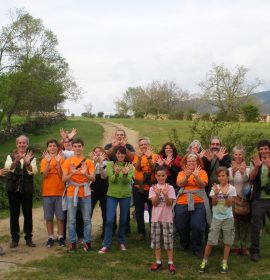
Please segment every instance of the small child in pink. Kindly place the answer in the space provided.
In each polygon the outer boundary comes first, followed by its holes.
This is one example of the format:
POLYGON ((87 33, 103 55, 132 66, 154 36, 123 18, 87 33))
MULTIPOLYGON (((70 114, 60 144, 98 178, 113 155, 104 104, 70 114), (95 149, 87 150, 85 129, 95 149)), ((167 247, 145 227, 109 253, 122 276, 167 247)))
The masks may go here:
POLYGON ((151 227, 151 246, 155 251, 156 263, 151 265, 151 271, 156 271, 160 270, 162 266, 161 257, 161 236, 163 236, 164 243, 164 247, 167 252, 168 258, 168 270, 173 274, 175 273, 176 269, 173 263, 173 223, 172 206, 173 202, 176 198, 175 193, 173 186, 169 185, 165 182, 167 177, 166 170, 165 166, 158 166, 155 172, 155 176, 157 180, 157 184, 151 186, 149 193, 149 198, 152 202, 153 206, 152 210, 151 227))

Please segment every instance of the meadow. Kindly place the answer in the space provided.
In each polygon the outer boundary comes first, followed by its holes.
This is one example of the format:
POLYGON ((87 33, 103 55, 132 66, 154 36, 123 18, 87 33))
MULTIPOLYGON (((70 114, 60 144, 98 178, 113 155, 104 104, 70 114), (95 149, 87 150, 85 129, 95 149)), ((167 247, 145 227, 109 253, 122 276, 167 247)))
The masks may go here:
MULTIPOLYGON (((94 236, 93 244, 94 250, 85 254, 80 248, 75 254, 68 254, 66 250, 61 250, 58 257, 52 256, 40 261, 36 261, 20 266, 18 270, 7 275, 6 279, 32 279, 36 280, 55 279, 126 279, 130 280, 135 279, 170 279, 174 278, 189 279, 243 279, 247 280, 256 279, 270 279, 270 272, 269 268, 270 256, 269 222, 265 228, 262 235, 262 259, 257 263, 253 263, 247 257, 239 256, 231 256, 229 262, 230 272, 226 275, 220 275, 219 270, 220 262, 222 258, 222 247, 215 248, 213 254, 210 259, 210 266, 208 270, 205 274, 200 274, 198 271, 200 260, 189 252, 181 252, 176 249, 174 254, 177 273, 173 276, 169 274, 166 268, 166 258, 164 253, 164 268, 161 272, 155 273, 149 271, 150 265, 154 259, 153 252, 149 246, 149 240, 141 242, 135 241, 136 233, 136 228, 135 221, 132 219, 132 231, 126 242, 128 250, 124 252, 120 252, 117 248, 115 237, 110 253, 104 255, 100 255, 96 252, 101 246, 100 235, 94 236)), ((184 121, 162 121, 122 119, 110 119, 109 121, 120 123, 127 127, 139 131, 140 136, 149 136, 154 146, 159 146, 163 143, 168 140, 168 136, 171 129, 175 128, 178 134, 186 140, 189 140, 192 122, 184 121)), ((39 131, 37 135, 30 135, 31 144, 43 150, 47 139, 51 137, 55 137, 59 140, 59 129, 63 127, 70 130, 72 127, 76 127, 78 131, 78 135, 84 139, 86 143, 86 150, 101 141, 103 130, 97 123, 87 119, 71 119, 48 128, 43 131, 39 131)), ((269 124, 255 124, 241 124, 241 130, 261 130, 270 138, 269 124)), ((0 157, 5 156, 8 152, 14 148, 14 141, 0 146, 0 157)))

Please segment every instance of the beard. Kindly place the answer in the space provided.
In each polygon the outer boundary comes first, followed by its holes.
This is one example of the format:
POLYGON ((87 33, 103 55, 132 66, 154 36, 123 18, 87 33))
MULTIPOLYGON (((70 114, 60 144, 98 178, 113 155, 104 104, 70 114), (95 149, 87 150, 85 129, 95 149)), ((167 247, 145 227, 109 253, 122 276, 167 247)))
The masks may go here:
POLYGON ((220 152, 218 151, 221 149, 214 147, 210 149, 212 150, 211 151, 214 153, 220 152))

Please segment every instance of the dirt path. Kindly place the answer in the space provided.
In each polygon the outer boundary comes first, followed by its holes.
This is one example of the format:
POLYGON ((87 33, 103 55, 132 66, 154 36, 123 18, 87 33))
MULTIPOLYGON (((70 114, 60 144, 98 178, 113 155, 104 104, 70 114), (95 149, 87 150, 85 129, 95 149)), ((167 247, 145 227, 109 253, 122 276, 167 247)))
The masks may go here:
MULTIPOLYGON (((30 248, 26 246, 23 238, 21 238, 18 248, 14 249, 9 249, 9 241, 5 242, 1 244, 4 249, 6 253, 4 256, 0 257, 0 279, 3 279, 6 273, 16 269, 20 264, 24 264, 34 260, 40 260, 45 258, 51 255, 60 256, 66 253, 66 248, 62 248, 58 246, 53 247, 48 249, 45 246, 47 239, 47 234, 43 217, 43 208, 42 207, 33 209, 33 221, 34 225, 33 232, 33 239, 37 246, 36 248, 30 248)), ((102 145, 104 146, 106 143, 110 143, 111 139, 114 134, 116 129, 120 128, 125 130, 128 138, 129 143, 136 147, 138 139, 138 133, 123 126, 124 125, 107 122, 99 123, 104 127, 104 132, 102 145)), ((94 238, 99 232, 101 228, 102 223, 100 210, 99 206, 94 212, 92 219, 92 234, 94 238)), ((3 239, 8 240, 9 234, 9 219, 0 220, 0 232, 3 239)), ((23 219, 24 218, 20 217, 20 224, 21 230, 23 227, 23 219)))

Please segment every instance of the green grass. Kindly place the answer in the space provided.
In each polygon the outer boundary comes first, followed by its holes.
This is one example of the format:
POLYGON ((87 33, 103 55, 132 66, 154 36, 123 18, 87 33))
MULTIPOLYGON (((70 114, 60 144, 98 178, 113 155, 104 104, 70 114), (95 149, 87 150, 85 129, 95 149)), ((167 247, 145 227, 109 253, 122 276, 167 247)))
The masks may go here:
MULTIPOLYGON (((140 136, 145 136, 149 137, 153 146, 157 147, 161 147, 163 143, 169 140, 169 134, 172 129, 176 129, 178 135, 180 140, 189 141, 191 136, 190 129, 193 123, 192 121, 168 120, 153 120, 131 119, 108 119, 110 120, 103 120, 122 124, 127 127, 138 131, 140 136)), ((270 140, 270 123, 240 123, 240 129, 243 133, 247 133, 253 131, 259 131, 263 133, 270 140)))
POLYGON ((239 256, 231 256, 229 260, 229 272, 226 276, 219 273, 220 263, 222 256, 222 247, 215 247, 209 261, 209 267, 205 274, 199 274, 198 269, 201 261, 190 252, 185 252, 175 251, 174 256, 177 272, 174 276, 170 275, 167 270, 167 260, 165 251, 162 252, 163 256, 163 269, 159 272, 150 272, 149 268, 154 259, 153 250, 149 247, 150 241, 135 241, 135 224, 133 221, 132 226, 133 233, 126 241, 129 250, 122 252, 118 251, 115 236, 110 253, 101 255, 96 252, 101 246, 101 241, 99 237, 95 237, 94 244, 95 250, 87 253, 83 252, 81 247, 75 254, 68 254, 65 247, 62 251, 61 257, 50 257, 41 261, 37 261, 23 265, 15 272, 8 275, 7 279, 27 279, 31 280, 60 279, 119 279, 123 280, 142 279, 219 279, 243 279, 247 280, 256 279, 270 279, 269 263, 270 255, 269 247, 270 245, 269 235, 264 234, 262 240, 262 259, 257 263, 251 262, 247 257, 239 256))

